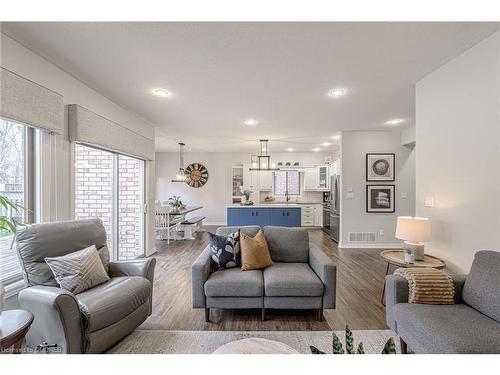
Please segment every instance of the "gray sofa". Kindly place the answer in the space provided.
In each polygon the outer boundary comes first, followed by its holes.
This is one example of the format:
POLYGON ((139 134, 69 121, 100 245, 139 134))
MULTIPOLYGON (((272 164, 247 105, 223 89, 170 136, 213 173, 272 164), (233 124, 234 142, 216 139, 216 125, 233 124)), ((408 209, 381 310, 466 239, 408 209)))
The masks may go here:
MULTIPOLYGON (((323 309, 334 309, 336 292, 336 266, 328 256, 318 249, 310 248, 307 229, 268 226, 263 228, 274 265, 262 270, 241 271, 240 267, 210 273, 210 246, 206 247, 192 266, 192 294, 194 308, 204 308, 206 321, 209 321, 210 308, 225 309, 261 309, 262 320, 265 320, 266 309, 318 309, 318 319, 322 319, 323 309)), ((244 233, 254 237, 261 227, 255 226, 239 227, 222 227, 217 229, 216 233, 220 235, 227 235, 239 229, 244 233)))
POLYGON ((440 305, 412 304, 408 303, 408 284, 404 278, 392 275, 386 277, 386 310, 387 324, 400 335, 403 353, 408 348, 417 353, 500 353, 500 253, 492 251, 478 251, 475 256, 469 275, 452 275, 455 287, 455 305, 440 305))
POLYGON ((17 249, 28 287, 19 293, 20 306, 34 314, 34 322, 27 336, 27 346, 33 349, 44 342, 50 345, 57 344, 57 348, 50 350, 66 353, 98 353, 103 352, 135 329, 151 314, 153 281, 155 259, 143 259, 120 262, 110 262, 108 249, 106 243, 106 231, 99 219, 47 223, 30 226, 18 233, 17 240, 17 249), (111 280, 76 295, 59 287, 50 269, 43 259, 47 257, 60 256, 80 250, 91 245, 95 245, 111 280))

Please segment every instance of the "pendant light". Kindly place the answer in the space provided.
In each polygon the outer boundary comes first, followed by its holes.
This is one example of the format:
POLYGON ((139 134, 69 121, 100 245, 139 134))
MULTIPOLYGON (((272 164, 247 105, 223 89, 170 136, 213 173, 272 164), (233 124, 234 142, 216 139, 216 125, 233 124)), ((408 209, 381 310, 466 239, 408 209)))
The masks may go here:
POLYGON ((251 166, 249 169, 253 171, 270 171, 279 170, 279 168, 275 168, 274 163, 271 163, 270 158, 268 144, 268 140, 266 139, 259 140, 260 144, 260 150, 259 155, 251 155, 251 166))
POLYGON ((170 181, 172 182, 186 182, 187 179, 185 169, 183 168, 184 162, 184 148, 185 144, 181 142, 179 144, 180 151, 179 149, 179 169, 177 174, 175 178, 170 181))

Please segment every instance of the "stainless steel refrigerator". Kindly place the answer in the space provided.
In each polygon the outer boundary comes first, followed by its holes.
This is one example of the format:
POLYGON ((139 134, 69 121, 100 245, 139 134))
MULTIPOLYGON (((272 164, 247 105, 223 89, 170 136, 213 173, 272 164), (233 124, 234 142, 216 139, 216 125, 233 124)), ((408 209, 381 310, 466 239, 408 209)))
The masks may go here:
POLYGON ((331 195, 330 224, 330 233, 331 237, 334 241, 338 243, 340 235, 340 175, 335 175, 331 176, 331 195))

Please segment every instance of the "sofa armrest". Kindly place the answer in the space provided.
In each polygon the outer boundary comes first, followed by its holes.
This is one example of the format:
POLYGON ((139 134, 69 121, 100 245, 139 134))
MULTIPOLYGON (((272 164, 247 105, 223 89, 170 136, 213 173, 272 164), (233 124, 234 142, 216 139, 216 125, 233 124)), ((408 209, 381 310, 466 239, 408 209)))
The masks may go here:
POLYGON ((309 251, 309 265, 324 284, 323 305, 323 309, 334 309, 336 305, 336 264, 323 252, 317 248, 311 247, 309 251))
MULTIPOLYGON (((388 326, 397 332, 397 325, 393 316, 393 306, 399 303, 408 303, 409 293, 409 289, 407 280, 400 276, 390 275, 386 277, 385 282, 386 294, 385 292, 386 304, 386 319, 388 326)), ((450 275, 453 279, 455 290, 455 303, 461 303, 461 297, 463 286, 467 276, 465 275, 450 275)))
POLYGON ((110 277, 131 276, 141 276, 145 278, 150 281, 151 287, 151 291, 149 299, 149 311, 148 315, 151 315, 152 311, 153 284, 154 282, 154 271, 156 264, 156 258, 143 258, 139 259, 125 261, 117 261, 109 263, 109 273, 110 277))
POLYGON ((55 287, 39 286, 34 286, 25 289, 20 292, 18 298, 20 305, 34 315, 34 321, 27 335, 27 343, 30 348, 34 349, 43 342, 50 344, 57 344, 58 348, 53 350, 56 352, 71 353, 84 353, 84 341, 83 326, 81 314, 77 300, 73 294, 63 289, 55 287))
POLYGON ((204 289, 204 285, 210 274, 210 269, 211 251, 209 246, 207 246, 191 266, 192 284, 192 302, 193 308, 202 308, 206 307, 206 301, 204 289))
POLYGON ((399 276, 392 275, 388 275, 385 279, 385 290, 386 312, 386 321, 388 326, 397 332, 397 328, 396 323, 393 316, 393 308, 396 304, 401 303, 407 303, 409 295, 409 289, 407 281, 403 277, 399 276))

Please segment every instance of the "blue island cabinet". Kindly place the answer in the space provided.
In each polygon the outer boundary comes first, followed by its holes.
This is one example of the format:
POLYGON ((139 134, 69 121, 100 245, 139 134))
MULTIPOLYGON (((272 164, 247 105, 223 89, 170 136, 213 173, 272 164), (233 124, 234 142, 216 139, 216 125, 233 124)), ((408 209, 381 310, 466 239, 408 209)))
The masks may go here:
POLYGON ((284 208, 280 207, 272 208, 250 207, 227 207, 227 222, 229 226, 236 226, 255 225, 264 226, 268 225, 294 227, 301 227, 301 213, 300 208, 284 208))

